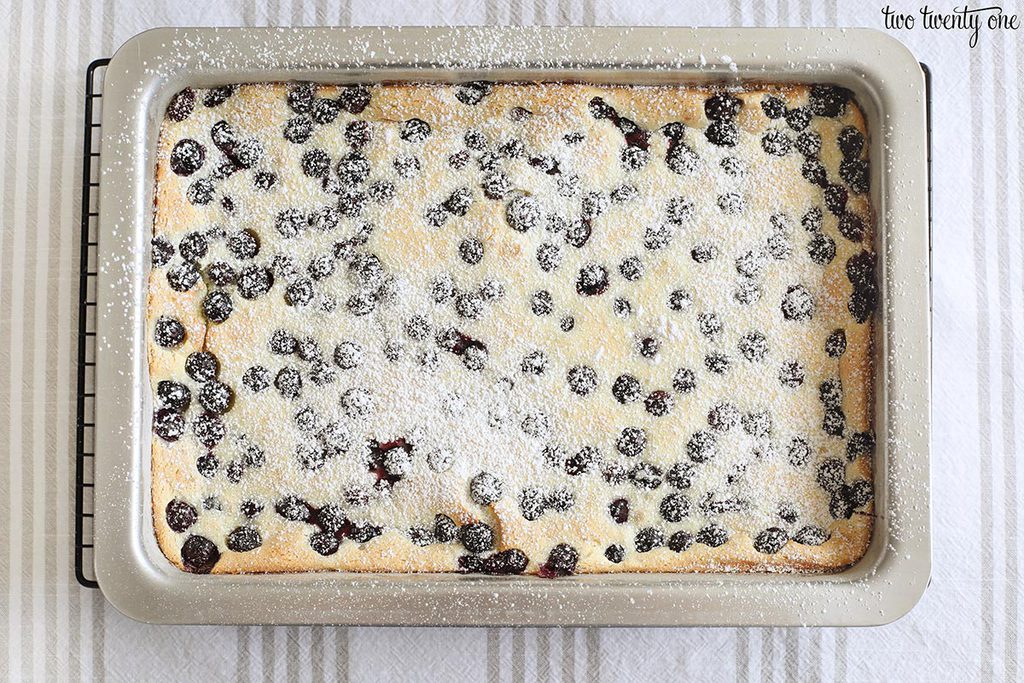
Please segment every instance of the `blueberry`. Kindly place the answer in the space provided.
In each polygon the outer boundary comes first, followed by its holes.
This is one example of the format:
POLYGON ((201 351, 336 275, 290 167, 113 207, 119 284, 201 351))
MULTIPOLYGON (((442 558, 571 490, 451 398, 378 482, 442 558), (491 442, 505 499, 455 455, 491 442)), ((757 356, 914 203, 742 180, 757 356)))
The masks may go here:
POLYGON ((534 315, 541 316, 545 316, 551 314, 554 309, 554 303, 550 293, 545 290, 541 290, 534 293, 531 298, 531 309, 534 315))
POLYGON ((856 127, 848 126, 842 129, 837 137, 837 144, 842 154, 845 159, 853 159, 858 158, 865 144, 865 139, 862 133, 856 127))
POLYGON ((256 549, 262 545, 262 537, 258 529, 252 526, 240 526, 236 528, 227 536, 226 543, 227 548, 235 552, 247 552, 256 549))
POLYGON ((731 363, 729 356, 720 352, 710 352, 704 357, 705 366, 709 372, 716 374, 723 374, 728 371, 731 363))
POLYGON ((746 206, 743 196, 736 192, 729 192, 718 196, 717 200, 717 204, 722 213, 728 215, 735 215, 741 213, 745 210, 746 206))
POLYGON ((833 118, 840 116, 845 112, 847 104, 853 95, 849 90, 837 86, 825 85, 813 85, 809 97, 809 108, 814 115, 833 118))
POLYGON ((689 515, 690 511, 690 503, 688 498, 678 493, 671 493, 661 500, 659 508, 660 513, 663 519, 668 522, 678 522, 689 515))
POLYGON ((317 124, 324 125, 331 123, 335 120, 340 113, 341 107, 340 103, 335 100, 324 98, 316 98, 313 103, 311 113, 311 117, 317 124))
POLYGON ((176 174, 182 176, 189 176, 201 169, 205 161, 206 153, 205 147, 195 140, 186 138, 176 143, 172 149, 169 161, 171 170, 176 174))
POLYGON ((817 159, 812 158, 805 160, 801 167, 801 174, 803 178, 812 184, 823 188, 828 186, 827 172, 823 164, 817 159))
POLYGON ((542 271, 546 272, 550 272, 558 268, 562 260, 562 252, 560 247, 552 243, 547 242, 541 244, 538 248, 536 254, 536 259, 542 271))
POLYGON ((297 350, 298 342, 294 337, 282 329, 277 329, 272 333, 268 343, 268 348, 272 354, 281 355, 289 355, 293 353, 297 350))
POLYGON ((723 328, 723 324, 721 319, 715 312, 702 312, 697 316, 698 326, 702 335, 709 338, 713 338, 720 334, 723 328))
POLYGON ((292 399, 296 398, 301 394, 302 384, 301 374, 295 368, 289 367, 284 367, 277 374, 274 381, 275 386, 284 397, 292 399))
POLYGON ((715 523, 712 523, 699 530, 695 537, 694 541, 711 547, 719 547, 723 545, 727 542, 729 537, 728 532, 725 528, 715 523))
POLYGON ((694 468, 692 464, 681 461, 674 464, 665 474, 665 479, 669 486, 678 489, 689 489, 692 483, 694 468))
POLYGON ((252 366, 245 371, 242 380, 243 384, 255 393, 262 391, 268 387, 270 383, 268 370, 261 366, 252 366))
POLYGON ((778 377, 781 384, 786 387, 793 388, 799 387, 803 382, 805 378, 805 368, 797 361, 791 360, 783 362, 780 368, 778 377))
POLYGON ((842 384, 840 378, 833 378, 822 382, 819 388, 819 398, 824 405, 830 407, 839 407, 842 403, 842 384))
POLYGON ((286 101, 290 109, 298 113, 304 113, 308 112, 312 109, 316 96, 316 85, 308 82, 297 82, 289 86, 286 97, 286 101))
POLYGON ((477 522, 465 525, 460 528, 458 534, 459 540, 466 549, 472 553, 478 553, 485 552, 492 549, 494 545, 494 534, 490 526, 484 523, 477 522))
POLYGON ((433 536, 436 541, 440 543, 450 543, 456 540, 458 536, 458 527, 450 517, 442 514, 435 515, 433 530, 433 536))
POLYGON ((813 315, 815 307, 814 299, 811 294, 803 285, 797 284, 788 287, 785 295, 781 303, 781 308, 784 318, 791 321, 805 321, 810 319, 813 315))
POLYGON ((719 403, 709 410, 708 417, 708 422, 711 427, 717 431, 727 431, 736 426, 739 422, 740 417, 739 410, 733 405, 729 403, 719 403))
POLYGON ((274 277, 271 271, 266 267, 254 265, 248 265, 241 270, 237 277, 237 287, 239 295, 246 299, 252 300, 264 295, 269 291, 273 284, 274 277))
POLYGON ((712 121, 735 118, 738 114, 743 104, 741 100, 731 94, 725 93, 719 93, 704 100, 704 111, 707 118, 712 121))
POLYGON ((631 403, 640 400, 642 396, 642 388, 639 380, 634 376, 627 374, 623 374, 616 378, 612 386, 612 393, 618 402, 624 404, 631 403))
POLYGON ((836 250, 835 241, 823 233, 817 232, 808 243, 807 248, 808 255, 813 262, 821 266, 827 265, 835 258, 836 250))
POLYGON ((155 434, 165 441, 172 442, 177 441, 185 431, 185 419, 180 413, 170 408, 160 408, 154 413, 153 428, 155 434))
POLYGON ((596 371, 588 366, 582 365, 578 365, 570 368, 567 372, 566 378, 570 390, 574 393, 581 396, 585 396, 589 394, 597 387, 598 381, 596 371))
POLYGON ((475 81, 456 86, 455 91, 455 96, 458 101, 466 105, 477 105, 490 93, 492 85, 488 82, 484 81, 475 81))
POLYGON ((298 116, 288 120, 284 125, 283 132, 284 139, 295 144, 302 144, 308 141, 312 135, 314 129, 314 125, 311 119, 305 116, 298 116))
POLYGON ((650 463, 644 462, 640 462, 632 467, 629 471, 627 476, 631 484, 642 489, 653 490, 659 488, 662 482, 663 471, 658 467, 650 463))
POLYGON ((352 114, 360 114, 368 105, 371 99, 371 93, 369 87, 362 85, 348 85, 341 93, 338 98, 339 104, 348 112, 352 114))
POLYGON ((865 480, 858 480, 842 488, 842 494, 851 504, 854 509, 865 506, 873 498, 873 488, 870 482, 865 480))
POLYGON ((632 305, 628 299, 622 298, 616 298, 613 302, 612 309, 615 316, 622 319, 629 317, 632 313, 632 305))
POLYGON ((336 170, 338 178, 342 183, 349 185, 354 185, 362 183, 367 179, 370 173, 370 162, 364 155, 359 152, 354 151, 338 159, 336 170))
POLYGON ((656 251, 667 247, 671 242, 675 232, 670 224, 651 224, 646 227, 644 231, 643 242, 645 248, 652 251, 656 251))
POLYGON ((694 537, 690 534, 684 531, 677 531, 670 536, 667 543, 667 547, 674 552, 679 553, 686 551, 694 542, 694 537))
POLYGON ((869 164, 866 160, 856 159, 846 159, 840 163, 839 172, 840 177, 847 183, 849 187, 854 193, 861 194, 867 193, 870 188, 870 169, 869 164))
POLYGON ((848 199, 848 193, 846 189, 840 185, 836 184, 829 184, 824 189, 823 196, 826 207, 830 212, 837 216, 842 216, 846 211, 846 206, 848 199))
POLYGON ((197 535, 191 535, 186 540, 181 549, 181 561, 188 572, 199 574, 209 574, 220 559, 220 552, 212 541, 205 537, 197 535))
POLYGON ((160 380, 157 385, 157 396, 160 403, 175 412, 184 412, 189 406, 191 399, 191 393, 187 386, 180 383, 168 380, 160 380))
POLYGON ((644 167, 649 159, 650 155, 647 150, 638 147, 626 145, 622 148, 620 154, 620 163, 625 170, 638 170, 644 167))
POLYGON ((548 359, 545 353, 539 350, 535 350, 526 354, 523 358, 521 364, 521 370, 524 374, 541 375, 545 372, 548 366, 548 359))
POLYGON ((528 487, 522 490, 519 500, 519 504, 522 515, 527 521, 534 521, 540 518, 544 513, 546 509, 546 500, 544 495, 541 490, 535 487, 528 487))
POLYGON ((701 264, 709 262, 717 257, 718 253, 718 248, 714 245, 710 243, 700 243, 691 250, 691 257, 694 262, 701 264))
POLYGON ((175 291, 184 292, 191 290, 200 280, 200 274, 195 264, 190 262, 183 262, 171 268, 166 271, 166 279, 170 288, 175 291))
POLYGON ((563 488, 552 490, 545 498, 545 504, 547 508, 556 512, 563 513, 568 511, 574 506, 576 501, 575 496, 570 490, 563 488))
POLYGON ((513 138, 506 141, 499 146, 497 150, 501 156, 512 159, 521 157, 526 152, 524 143, 518 139, 513 138))
POLYGON ((661 390, 655 390, 648 395, 645 400, 645 408, 648 413, 654 416, 659 417, 666 415, 671 411, 674 406, 674 400, 668 392, 661 390))
POLYGON ((791 441, 787 451, 787 457, 791 465, 795 467, 801 467, 807 464, 811 457, 811 450, 807 441, 800 437, 794 437, 791 441))
POLYGON ((241 502, 239 510, 243 516, 249 519, 255 518, 263 511, 264 507, 262 503, 255 499, 248 499, 241 502))
POLYGON ((678 175, 688 175, 694 173, 700 166, 700 157, 692 147, 681 141, 674 141, 669 143, 666 153, 666 166, 674 173, 678 175))
POLYGON ((769 155, 782 157, 789 153, 793 145, 792 139, 784 132, 778 129, 769 129, 763 136, 761 142, 762 149, 769 155))
POLYGON ((834 493, 840 490, 845 483, 845 465, 839 458, 830 458, 825 460, 819 465, 816 476, 819 486, 829 493, 834 493))
POLYGON ((630 506, 628 500, 624 498, 619 498, 614 500, 609 504, 608 509, 609 514, 616 524, 624 524, 629 520, 630 506))
POLYGON ((744 414, 741 421, 744 432, 756 438, 764 438, 771 434, 773 427, 773 421, 770 413, 766 410, 762 410, 744 414))
POLYGON ((738 347, 742 355, 750 362, 758 362, 764 359, 768 352, 768 345, 767 340, 763 333, 755 330, 747 333, 742 336, 738 343, 738 347))
POLYGON ((473 238, 466 238, 460 242, 458 249, 460 257, 464 262, 470 265, 476 265, 483 259, 484 253, 484 245, 479 239, 473 238))
POLYGON ((820 527, 812 525, 808 525, 803 527, 793 534, 792 539, 799 544, 811 546, 820 546, 829 540, 831 536, 828 532, 820 527))
POLYGON ((797 151, 805 157, 812 158, 817 157, 821 150, 821 136, 811 130, 806 130, 798 136, 795 144, 797 151))
POLYGON ((692 461, 699 463, 707 462, 717 454, 717 440, 714 434, 710 432, 702 430, 695 432, 687 443, 687 454, 692 461))
POLYGON ((576 220, 565 226, 565 240, 568 244, 577 248, 581 248, 586 245, 592 235, 592 228, 590 220, 576 220))
POLYGON ((778 514, 781 519, 788 524, 793 524, 799 519, 799 512, 793 504, 789 502, 781 502, 778 507, 778 514))
POLYGON ((513 189, 512 183, 508 176, 502 172, 498 171, 492 171, 485 174, 480 185, 488 199, 497 200, 503 200, 513 189))
POLYGON ((503 482, 495 476, 487 472, 479 472, 470 482, 470 496, 473 501, 480 505, 486 506, 497 502, 503 496, 504 486, 503 482))
POLYGON ((311 548, 321 556, 329 556, 335 554, 339 548, 340 543, 337 537, 333 534, 321 531, 317 531, 310 535, 309 540, 311 548))
POLYGON ((849 436, 846 450, 847 458, 850 462, 863 455, 870 455, 874 452, 875 444, 875 440, 872 432, 857 432, 849 436))
POLYGON ((166 116, 173 121, 180 122, 188 118, 192 112, 196 101, 196 92, 191 88, 186 88, 176 93, 171 99, 166 110, 166 116))
POLYGON ((167 316, 161 316, 156 321, 154 327, 154 340, 160 347, 169 349, 178 347, 184 342, 186 335, 185 329, 181 322, 175 318, 167 316))
POLYGON ((220 441, 224 436, 225 431, 224 426, 224 422, 217 416, 212 413, 205 413, 199 416, 193 424, 193 432, 202 444, 210 449, 220 441))
POLYGON ((233 310, 233 303, 230 295, 221 290, 213 290, 207 294, 202 303, 203 315, 210 321, 214 323, 223 323, 229 318, 233 310))
POLYGON ((821 209, 817 207, 813 207, 806 212, 801 219, 801 223, 805 230, 809 232, 817 232, 822 229, 823 215, 821 209))
POLYGON ((216 474, 220 466, 220 460, 211 452, 197 458, 196 463, 197 470, 200 475, 208 479, 212 479, 216 474))
POLYGON ((832 407, 825 407, 822 423, 822 430, 828 435, 837 438, 842 438, 845 431, 845 416, 841 407, 832 407))
POLYGON ((400 138, 409 142, 418 143, 427 139, 431 133, 431 128, 429 124, 422 120, 417 118, 413 118, 403 122, 400 127, 399 134, 400 138))
POLYGON ((753 541, 753 546, 756 551, 763 554, 775 554, 782 550, 788 541, 789 537, 785 530, 777 527, 770 527, 760 532, 753 541))
POLYGON ((310 177, 323 178, 329 173, 331 160, 326 151, 318 148, 314 148, 306 151, 302 156, 301 161, 301 166, 305 175, 310 177))
POLYGON ((785 114, 785 119, 790 128, 796 131, 801 131, 807 128, 810 123, 812 115, 808 108, 801 107, 787 110, 785 114))
POLYGON ((154 268, 164 266, 169 263, 175 252, 174 248, 170 241, 162 235, 158 235, 152 239, 151 254, 152 264, 154 268))
POLYGON ((681 225, 691 220, 695 212, 694 202, 682 197, 673 197, 668 201, 666 211, 666 220, 673 225, 681 225))
POLYGON ((173 499, 167 505, 165 509, 165 518, 169 527, 174 531, 180 533, 185 531, 193 525, 198 519, 198 512, 194 507, 186 502, 177 499, 173 499))
POLYGON ((278 182, 278 177, 269 171, 256 171, 255 175, 253 175, 253 186, 257 189, 265 191, 271 188, 278 182))
POLYGON ((639 530, 635 536, 634 543, 637 552, 644 553, 648 552, 664 545, 664 535, 661 530, 651 527, 647 527, 639 530))
POLYGON ((596 448, 589 446, 585 446, 565 460, 564 467, 565 472, 571 476, 577 476, 589 472, 599 460, 599 453, 596 448))
POLYGON ((644 358, 653 358, 662 344, 652 337, 645 337, 637 343, 637 350, 644 358))
POLYGON ((785 101, 777 96, 767 95, 761 100, 761 107, 766 117, 770 119, 777 119, 781 118, 785 115, 786 109, 785 101))
POLYGON ((230 410, 233 399, 233 392, 229 386, 217 381, 208 381, 201 386, 198 396, 200 404, 209 412, 215 414, 222 414, 230 410))
POLYGON ((208 253, 208 243, 206 238, 202 233, 196 232, 190 232, 181 239, 178 246, 178 250, 184 260, 189 261, 194 261, 202 258, 208 253))
POLYGON ((234 268, 224 261, 214 261, 207 266, 206 271, 207 276, 213 284, 220 286, 228 286, 234 283, 236 279, 236 274, 234 268))
POLYGON ((206 382, 215 379, 219 372, 219 364, 215 355, 209 352, 202 351, 190 353, 185 362, 185 370, 189 377, 195 381, 200 382, 206 382))
POLYGON ((689 293, 682 290, 675 290, 670 293, 668 300, 668 307, 674 311, 682 311, 688 309, 692 304, 692 297, 689 293))
POLYGON ((571 546, 564 543, 559 543, 550 552, 544 567, 550 574, 557 576, 562 576, 571 574, 575 571, 579 558, 578 552, 571 546))
POLYGON ((607 547, 604 552, 605 558, 609 561, 616 564, 621 563, 624 559, 625 551, 622 545, 612 544, 607 547))
POLYGON ((615 443, 616 450, 621 454, 628 457, 636 457, 642 454, 647 444, 647 434, 642 428, 636 427, 625 427, 621 432, 615 443))
POLYGON ((502 575, 509 575, 522 574, 526 569, 528 565, 529 559, 521 550, 515 548, 511 548, 495 553, 485 559, 483 569, 484 573, 502 575))
POLYGON ((314 290, 312 282, 308 279, 302 278, 289 283, 286 287, 284 298, 286 303, 291 306, 300 307, 306 306, 311 302, 314 296, 314 290))
POLYGON ((710 143, 717 146, 729 147, 733 147, 737 145, 739 138, 739 129, 732 120, 724 119, 712 121, 705 131, 705 136, 710 143))

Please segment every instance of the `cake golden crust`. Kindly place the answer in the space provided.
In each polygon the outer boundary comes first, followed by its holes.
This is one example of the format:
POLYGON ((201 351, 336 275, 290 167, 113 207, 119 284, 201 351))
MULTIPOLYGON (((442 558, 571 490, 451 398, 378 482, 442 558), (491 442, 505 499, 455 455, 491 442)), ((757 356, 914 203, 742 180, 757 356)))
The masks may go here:
POLYGON ((727 97, 696 87, 616 87, 579 84, 397 85, 310 88, 283 84, 258 84, 178 96, 160 134, 153 236, 172 247, 149 274, 149 329, 166 317, 181 321, 185 340, 170 348, 154 335, 148 349, 150 377, 189 389, 183 435, 152 438, 153 522, 162 553, 181 569, 219 573, 316 571, 421 572, 503 569, 463 540, 438 541, 434 515, 446 515, 460 529, 482 521, 493 530, 494 549, 524 552, 529 573, 564 574, 550 554, 559 543, 573 547, 575 572, 835 572, 858 562, 871 540, 873 213, 857 163, 866 168, 865 122, 855 103, 839 90, 753 84, 727 97), (509 206, 515 197, 533 197, 548 224, 518 230, 509 206), (216 358, 217 381, 193 378, 185 363, 197 351, 216 358), (312 339, 317 351, 273 353, 267 344, 279 329, 296 342, 312 339), (644 432, 642 454, 623 454, 615 443, 626 426, 644 432), (647 395, 624 403, 612 388, 623 374, 634 377, 647 395), (362 364, 348 368, 332 350, 348 341, 363 348, 362 364), (232 307, 222 323, 210 320, 210 293, 227 293, 232 307), (605 271, 602 292, 591 294, 583 271, 598 263, 605 271), (196 518, 172 530, 168 506, 185 504, 196 518), (290 237, 279 216, 292 209, 304 216, 299 234, 290 237), (217 285, 209 269, 214 262, 230 264, 234 280, 217 285), (195 425, 223 410, 220 439, 195 425), (326 448, 322 433, 339 424, 346 447, 326 448), (524 372, 529 354, 543 351, 545 370, 537 376, 524 372), (690 449, 697 431, 711 435, 713 456, 690 449), (545 499, 536 518, 526 519, 528 488, 545 499), (608 505, 622 499, 629 505, 628 521, 616 523, 608 505), (440 303, 434 285, 447 276, 455 295, 440 303), (825 532, 813 546, 793 539, 809 527, 825 532), (674 465, 691 472, 685 488, 668 481, 674 465), (576 473, 573 459, 590 447, 599 455, 576 473), (395 197, 377 201, 372 184, 391 184, 395 197), (556 245, 558 264, 541 264, 543 245, 556 245), (245 380, 256 366, 265 368, 268 387, 245 380), (723 528, 728 540, 709 546, 708 527, 723 528), (838 329, 846 345, 837 355, 825 351, 838 329), (204 158, 189 157, 181 141, 199 141, 204 158), (469 188, 467 207, 455 206, 453 192, 469 188), (297 397, 288 384, 289 368, 303 381, 297 397), (225 405, 214 392, 218 381, 232 390, 225 405), (640 276, 622 269, 631 256, 640 262, 640 276), (415 316, 430 330, 424 337, 409 327, 415 316), (327 170, 321 173, 313 149, 326 152, 327 170), (282 513, 293 495, 304 513, 282 513), (664 216, 674 197, 683 216, 664 216), (791 451, 798 440, 806 447, 805 462, 791 451), (697 388, 675 379, 687 368, 697 388), (250 230, 258 251, 237 237, 250 230), (201 233, 203 248, 181 242, 201 233), (317 258, 331 266, 314 278, 317 258), (483 149, 465 135, 479 130, 483 149), (778 119, 765 100, 784 106, 778 119), (814 163, 828 180, 817 186, 814 163), (481 472, 501 482, 496 493, 481 472), (200 278, 188 285, 191 262, 200 278), (262 293, 264 272, 274 280, 262 293))

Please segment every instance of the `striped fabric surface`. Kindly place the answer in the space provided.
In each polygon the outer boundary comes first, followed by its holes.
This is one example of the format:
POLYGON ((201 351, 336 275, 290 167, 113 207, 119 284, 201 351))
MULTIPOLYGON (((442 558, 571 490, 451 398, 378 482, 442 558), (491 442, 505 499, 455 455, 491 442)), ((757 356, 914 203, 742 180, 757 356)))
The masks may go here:
MULTIPOLYGON (((454 680, 525 681, 786 680, 1015 681, 1021 674, 1018 489, 1024 401, 1024 220, 1022 203, 1024 32, 982 32, 973 50, 967 32, 913 30, 896 32, 934 72, 934 564, 932 585, 914 612, 891 626, 871 629, 411 629, 300 627, 153 627, 131 622, 106 604, 99 592, 79 588, 72 571, 75 342, 81 117, 84 67, 139 31, 160 25, 285 25, 434 24, 882 26, 881 2, 838 4, 835 0, 571 2, 567 0, 373 0, 161 1, 153 0, 6 0, 0 3, 0 74, 0 408, 0 575, 5 583, 0 600, 0 674, 14 680, 85 679, 142 680, 161 674, 179 680, 454 680)), ((915 13, 919 5, 895 1, 896 9, 915 13)))

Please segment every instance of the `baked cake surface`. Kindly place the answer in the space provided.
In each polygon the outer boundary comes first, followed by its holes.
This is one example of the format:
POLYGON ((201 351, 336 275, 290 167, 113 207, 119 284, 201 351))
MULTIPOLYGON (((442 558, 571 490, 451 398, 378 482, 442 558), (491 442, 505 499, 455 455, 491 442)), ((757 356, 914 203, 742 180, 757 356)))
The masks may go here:
POLYGON ((568 573, 660 571, 837 571, 857 561, 866 550, 872 530, 872 318, 876 297, 865 119, 847 91, 830 86, 756 85, 728 92, 697 88, 475 83, 464 85, 317 86, 310 84, 254 84, 180 92, 169 105, 159 140, 148 313, 150 373, 153 387, 152 495, 155 532, 167 559, 187 571, 221 573, 324 570, 568 573))

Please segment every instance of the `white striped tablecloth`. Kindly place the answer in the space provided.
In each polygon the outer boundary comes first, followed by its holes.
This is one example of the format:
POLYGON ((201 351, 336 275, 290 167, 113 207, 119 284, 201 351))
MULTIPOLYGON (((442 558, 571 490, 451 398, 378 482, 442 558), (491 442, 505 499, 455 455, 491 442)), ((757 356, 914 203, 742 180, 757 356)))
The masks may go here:
POLYGON ((120 0, 2 0, 0 9, 0 231, 0 575, 0 674, 13 679, 212 680, 348 680, 631 681, 690 680, 865 681, 1016 680, 1021 673, 1019 566, 1021 441, 1024 424, 1024 221, 1022 198, 1024 32, 982 32, 973 50, 965 32, 911 30, 896 32, 934 72, 934 446, 933 450, 934 554, 932 585, 914 612, 891 626, 868 629, 411 629, 300 627, 151 627, 124 619, 97 592, 79 588, 72 573, 75 332, 82 95, 84 67, 145 28, 164 25, 534 24, 556 25, 882 26, 881 6, 915 13, 920 5, 908 2, 838 3, 833 0, 704 1, 434 0, 269 0, 263 2, 120 0))

